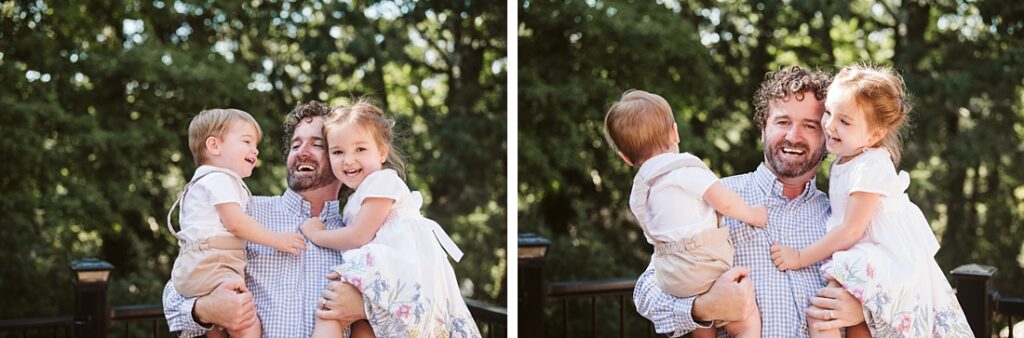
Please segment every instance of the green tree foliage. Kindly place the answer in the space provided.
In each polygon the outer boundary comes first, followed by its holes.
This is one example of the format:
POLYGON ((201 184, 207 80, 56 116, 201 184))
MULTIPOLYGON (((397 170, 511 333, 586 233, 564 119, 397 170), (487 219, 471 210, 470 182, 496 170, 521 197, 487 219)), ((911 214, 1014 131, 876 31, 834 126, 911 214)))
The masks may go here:
MULTIPOLYGON (((863 61, 892 66, 903 74, 916 103, 901 168, 912 174, 910 196, 924 211, 943 246, 937 258, 944 271, 969 262, 999 267, 995 287, 1004 294, 1024 294, 1017 281, 1024 277, 1024 172, 1019 166, 1024 155, 1024 33, 1024 5, 1014 1, 869 1, 837 2, 812 0, 776 1, 668 1, 610 0, 566 1, 529 0, 520 2, 519 46, 519 232, 537 232, 553 241, 546 268, 548 281, 636 276, 646 268, 652 251, 628 209, 628 196, 634 171, 617 158, 602 135, 602 121, 607 108, 628 88, 641 88, 664 96, 674 109, 682 140, 680 147, 707 160, 721 177, 751 171, 762 159, 759 132, 752 122, 752 98, 765 73, 789 65, 816 67, 833 72, 839 67, 863 61)), ((828 160, 817 179, 820 188, 826 189, 828 160)))
POLYGON ((177 250, 162 221, 174 197, 195 168, 187 147, 186 130, 190 118, 206 107, 236 107, 254 114, 264 131, 259 167, 247 181, 256 195, 280 194, 285 187, 282 117, 298 103, 314 99, 340 105, 359 95, 374 98, 398 118, 404 141, 400 146, 410 162, 410 185, 428 198, 426 215, 440 222, 468 255, 455 268, 461 282, 472 291, 472 298, 503 305, 505 298, 505 126, 505 16, 503 4, 483 2, 407 1, 69 1, 0 1, 0 143, 0 210, 2 214, 0 244, 0 295, 7 305, 0 310, 0 319, 71 312, 68 262, 93 255, 116 265, 111 292, 113 305, 157 303, 177 250))

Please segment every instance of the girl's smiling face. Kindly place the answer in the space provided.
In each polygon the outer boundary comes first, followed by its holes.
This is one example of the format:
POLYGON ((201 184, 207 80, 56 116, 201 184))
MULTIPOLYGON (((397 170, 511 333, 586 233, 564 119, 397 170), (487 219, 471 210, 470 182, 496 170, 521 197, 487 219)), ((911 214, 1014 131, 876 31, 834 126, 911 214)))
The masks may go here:
POLYGON ((840 163, 844 163, 863 152, 865 148, 876 146, 885 135, 885 131, 879 128, 871 128, 866 111, 855 101, 853 94, 834 84, 829 90, 825 103, 826 110, 822 116, 822 125, 825 131, 826 149, 830 152, 840 157, 840 163))
POLYGON ((330 128, 327 137, 329 146, 328 151, 333 172, 338 179, 349 188, 356 189, 368 175, 382 168, 388 156, 388 149, 380 145, 371 132, 355 123, 348 122, 334 128, 330 128))

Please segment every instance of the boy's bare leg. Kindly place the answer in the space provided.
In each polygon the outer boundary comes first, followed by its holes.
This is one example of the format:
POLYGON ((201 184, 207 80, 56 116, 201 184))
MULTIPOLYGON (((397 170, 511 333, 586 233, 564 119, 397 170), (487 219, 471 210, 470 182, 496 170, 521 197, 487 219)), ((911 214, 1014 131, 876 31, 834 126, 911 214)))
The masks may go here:
POLYGON ((762 330, 761 315, 758 307, 754 306, 750 314, 748 314, 746 318, 740 321, 732 322, 725 325, 725 328, 731 336, 739 338, 759 338, 762 334, 762 330))
POLYGON ((228 338, 228 334, 227 331, 222 328, 218 326, 215 326, 214 328, 210 330, 206 333, 206 337, 211 338, 228 338))
POLYGON ((692 338, 713 338, 717 337, 717 328, 699 328, 692 331, 692 338))
POLYGON ((375 335, 370 324, 369 324, 367 320, 360 320, 355 322, 351 326, 351 338, 371 338, 375 337, 375 335))
POLYGON ((239 331, 235 331, 225 330, 221 332, 227 332, 228 335, 233 338, 239 337, 250 338, 259 338, 262 336, 261 323, 258 317, 254 324, 247 328, 239 331))

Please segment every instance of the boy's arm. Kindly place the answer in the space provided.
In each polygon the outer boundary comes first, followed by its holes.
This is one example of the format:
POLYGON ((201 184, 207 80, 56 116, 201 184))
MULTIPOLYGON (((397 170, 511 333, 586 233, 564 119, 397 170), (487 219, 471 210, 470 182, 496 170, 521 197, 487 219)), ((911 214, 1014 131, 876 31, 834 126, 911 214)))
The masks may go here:
POLYGON ((293 233, 276 233, 268 230, 250 216, 246 215, 238 203, 229 202, 227 203, 221 203, 216 205, 217 210, 226 229, 234 235, 242 239, 273 248, 279 251, 289 253, 296 256, 300 255, 299 249, 306 250, 305 241, 300 235, 293 233))
POLYGON ((850 196, 843 224, 838 225, 817 241, 800 250, 774 245, 771 250, 773 262, 782 270, 803 268, 814 264, 831 256, 834 252, 849 249, 862 238, 870 222, 876 211, 881 198, 881 194, 865 192, 852 192, 850 196))
POLYGON ((767 221, 767 209, 763 206, 759 205, 755 207, 750 206, 738 195, 734 192, 730 190, 720 181, 716 181, 704 192, 703 199, 717 211, 724 215, 744 222, 757 227, 763 227, 767 221))
POLYGON ((343 251, 360 247, 370 242, 386 220, 395 201, 387 198, 365 198, 354 223, 338 229, 324 230, 324 225, 316 218, 311 219, 301 226, 302 233, 314 243, 320 246, 343 251))

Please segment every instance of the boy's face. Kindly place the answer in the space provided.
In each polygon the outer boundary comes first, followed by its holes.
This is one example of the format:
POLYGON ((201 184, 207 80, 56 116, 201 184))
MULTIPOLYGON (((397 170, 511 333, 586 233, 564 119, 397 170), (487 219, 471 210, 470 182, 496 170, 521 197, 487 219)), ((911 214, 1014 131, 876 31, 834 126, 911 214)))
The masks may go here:
POLYGON ((320 116, 302 118, 296 127, 289 144, 287 162, 287 180, 289 188, 297 192, 302 192, 323 187, 335 183, 337 180, 331 171, 330 163, 327 157, 326 144, 323 133, 323 126, 324 118, 320 116))
POLYGON ((235 120, 230 123, 222 138, 220 138, 215 147, 210 147, 210 141, 207 142, 207 149, 211 158, 210 164, 227 169, 231 170, 243 178, 251 176, 253 168, 255 167, 257 158, 259 152, 257 146, 259 139, 259 135, 256 127, 247 121, 241 120, 235 120))

